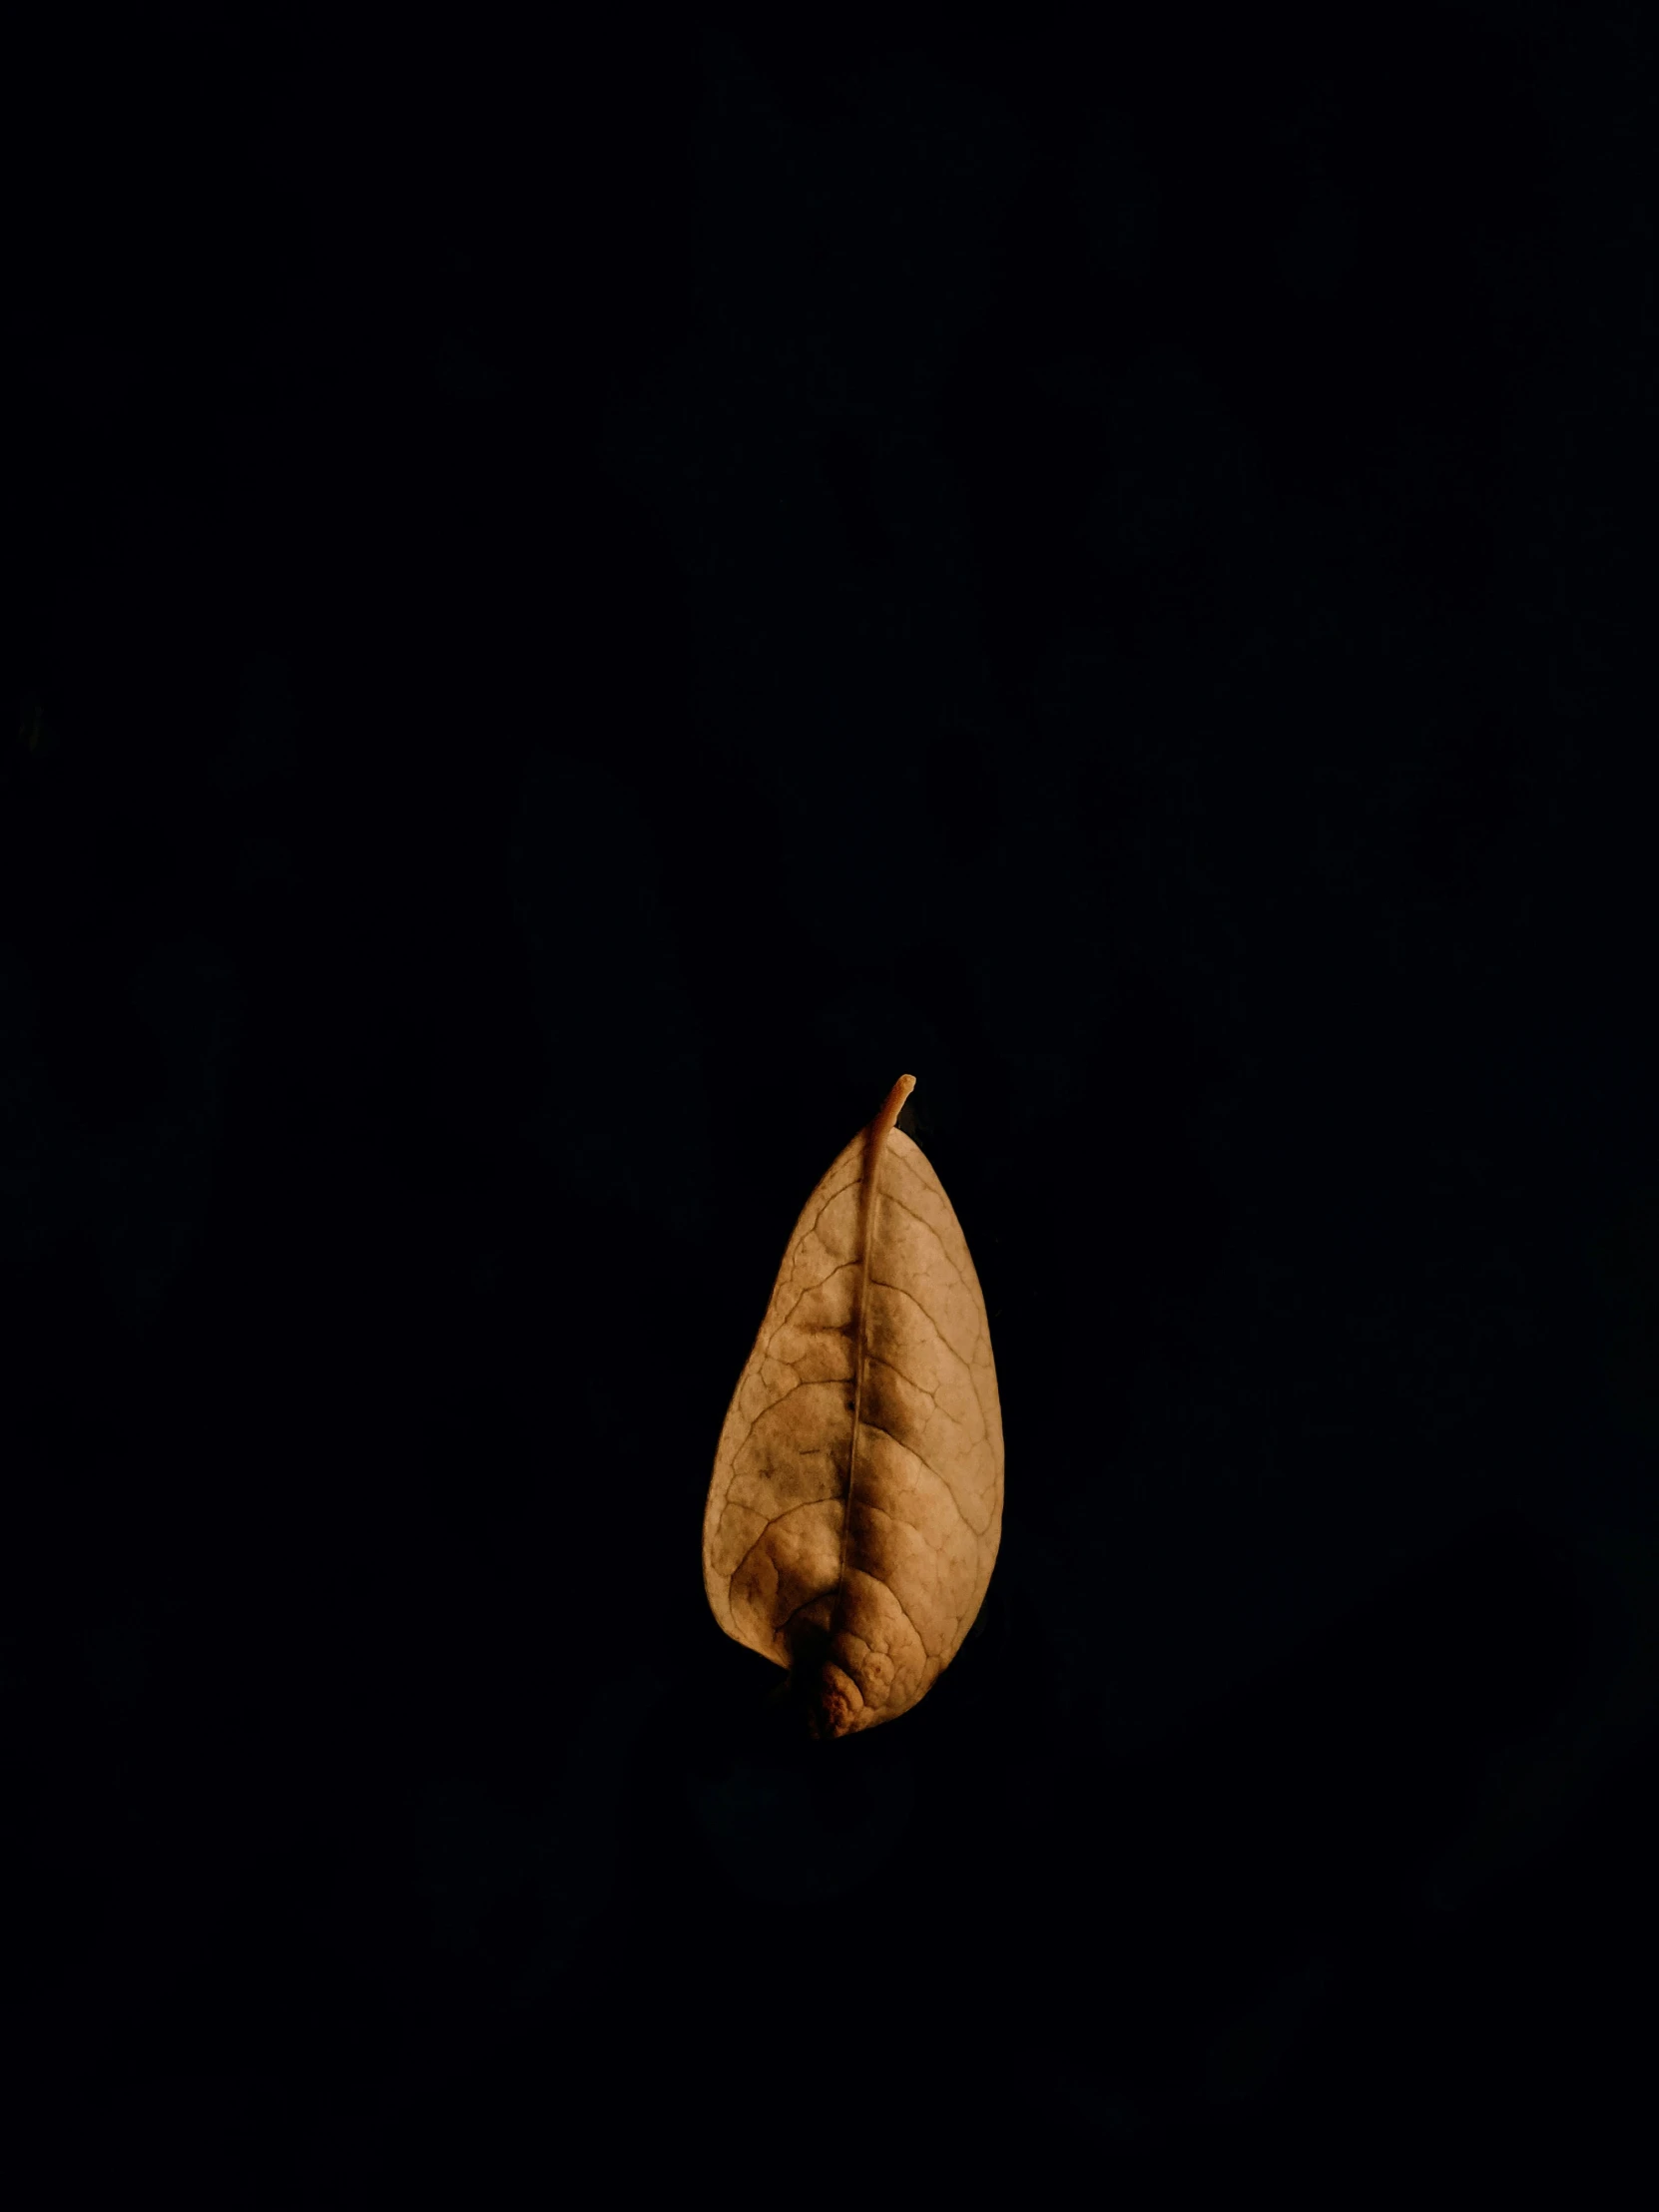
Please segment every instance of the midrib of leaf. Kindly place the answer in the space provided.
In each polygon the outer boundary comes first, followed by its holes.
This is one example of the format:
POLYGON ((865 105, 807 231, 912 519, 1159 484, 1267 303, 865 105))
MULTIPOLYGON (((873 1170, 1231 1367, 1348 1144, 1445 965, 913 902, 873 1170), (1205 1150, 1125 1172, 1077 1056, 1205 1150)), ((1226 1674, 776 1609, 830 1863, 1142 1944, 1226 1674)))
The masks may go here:
POLYGON ((858 1268, 854 1323, 855 1367, 852 1418, 847 1467, 847 1487, 843 1503, 843 1522, 835 1588, 830 1614, 830 1636, 840 1606, 849 1538, 866 1362, 865 1318, 870 1256, 876 1214, 879 1174, 886 1141, 914 1084, 914 1076, 901 1074, 869 1126, 860 1199, 858 1268))

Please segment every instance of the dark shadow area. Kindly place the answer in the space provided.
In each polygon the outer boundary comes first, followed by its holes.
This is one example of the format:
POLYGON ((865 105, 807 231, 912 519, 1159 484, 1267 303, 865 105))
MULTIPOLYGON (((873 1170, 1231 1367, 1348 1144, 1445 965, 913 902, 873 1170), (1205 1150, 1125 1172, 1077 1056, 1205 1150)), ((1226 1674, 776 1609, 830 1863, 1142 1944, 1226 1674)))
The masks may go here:
POLYGON ((1646 2102, 1659 1637, 1659 1104, 1643 1050, 1651 961, 1649 562, 1651 38, 1625 9, 1457 6, 1359 18, 1198 8, 948 23, 940 10, 614 14, 516 32, 408 23, 387 41, 303 9, 261 27, 193 11, 21 38, 10 110, 21 247, 8 281, 16 563, 0 756, 0 1719, 9 1789, 0 1945, 32 2070, 22 2093, 70 2193, 153 2172, 231 2203, 541 2202, 565 2180, 804 2174, 848 2134, 886 2191, 1183 2182, 1348 2198, 1350 2176, 1586 2182, 1587 2144, 1629 2160, 1646 2102), (815 1744, 766 1661, 721 1635, 700 1579, 701 1520, 720 1426, 801 1204, 903 1069, 918 1079, 903 1121, 951 1194, 987 1300, 1007 1440, 1003 1544, 976 1628, 926 1699, 887 1729, 815 1744))

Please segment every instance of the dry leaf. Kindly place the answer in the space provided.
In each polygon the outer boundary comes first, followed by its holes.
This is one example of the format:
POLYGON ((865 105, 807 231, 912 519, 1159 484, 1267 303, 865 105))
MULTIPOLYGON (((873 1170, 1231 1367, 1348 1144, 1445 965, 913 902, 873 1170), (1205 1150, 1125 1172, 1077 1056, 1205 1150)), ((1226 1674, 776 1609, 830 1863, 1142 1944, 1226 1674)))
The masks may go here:
POLYGON ((870 1125, 843 1148, 807 1201, 791 1238, 764 1321, 723 1424, 704 1520, 704 1579, 713 1614, 728 1635, 792 1671, 817 1736, 843 1736, 893 1718, 915 1705, 954 1657, 982 1605, 999 1545, 1004 1441, 984 1298, 956 1216, 924 1153, 893 1125, 915 1079, 902 1075, 870 1125))

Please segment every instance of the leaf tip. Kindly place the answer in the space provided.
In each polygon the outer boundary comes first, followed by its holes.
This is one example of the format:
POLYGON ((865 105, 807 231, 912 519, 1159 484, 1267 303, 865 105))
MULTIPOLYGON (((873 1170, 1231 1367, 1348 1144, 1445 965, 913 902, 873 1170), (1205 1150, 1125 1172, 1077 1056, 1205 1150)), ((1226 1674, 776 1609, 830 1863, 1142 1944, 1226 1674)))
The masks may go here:
POLYGON ((860 1724, 864 1702, 857 1685, 833 1662, 826 1661, 820 1667, 812 1689, 808 1712, 808 1730, 817 1741, 837 1739, 854 1731, 860 1724))

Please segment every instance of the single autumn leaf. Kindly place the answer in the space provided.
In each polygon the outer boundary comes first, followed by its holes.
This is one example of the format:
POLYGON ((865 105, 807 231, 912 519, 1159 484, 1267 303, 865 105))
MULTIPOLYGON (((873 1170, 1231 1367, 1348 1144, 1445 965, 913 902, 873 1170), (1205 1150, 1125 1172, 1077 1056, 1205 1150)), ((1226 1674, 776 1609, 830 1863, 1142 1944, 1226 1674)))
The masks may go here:
POLYGON ((1003 1496, 1003 1443, 998 1392, 983 1295, 956 1215, 926 1156, 894 1123, 915 1079, 902 1074, 872 1122, 841 1150, 806 1203, 791 1237, 763 1323, 723 1423, 704 1519, 704 1575, 710 1606, 725 1633, 792 1672, 815 1736, 840 1737, 891 1719, 915 1706, 952 1660, 981 1608, 998 1550, 1003 1496))

